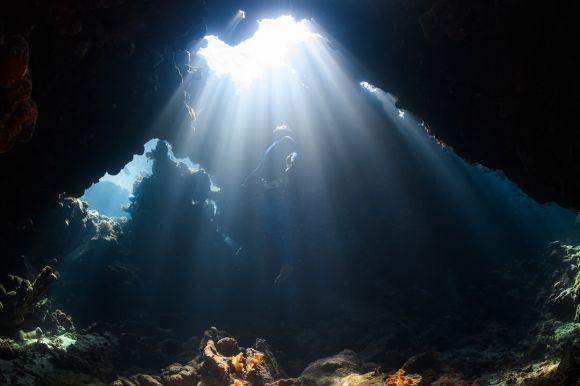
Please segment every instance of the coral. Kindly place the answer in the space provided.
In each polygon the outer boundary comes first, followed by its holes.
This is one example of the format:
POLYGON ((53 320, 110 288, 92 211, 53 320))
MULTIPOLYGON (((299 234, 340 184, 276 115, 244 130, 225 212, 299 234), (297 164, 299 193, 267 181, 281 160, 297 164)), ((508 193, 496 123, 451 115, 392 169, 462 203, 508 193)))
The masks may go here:
POLYGON ((234 379, 232 383, 231 382, 230 386, 244 386, 245 384, 244 382, 239 379, 234 379))
POLYGON ((194 385, 197 378, 197 372, 199 367, 196 363, 191 362, 186 365, 182 365, 178 363, 175 363, 167 367, 162 370, 161 380, 163 385, 171 386, 194 385))
POLYGON ((228 359, 220 355, 216 349, 215 344, 213 340, 209 340, 203 350, 202 355, 202 373, 213 378, 224 379, 224 380, 228 378, 230 374, 228 362, 228 359))
POLYGON ((225 332, 213 327, 205 332, 200 344, 206 346, 201 350, 200 367, 201 382, 208 384, 226 384, 262 386, 280 380, 286 376, 279 366, 268 343, 261 339, 257 339, 253 347, 245 349, 241 348, 238 354, 230 356, 232 347, 239 347, 237 341, 225 332), (220 345, 216 345, 213 339, 219 339, 220 345), (218 350, 216 346, 220 347, 224 352, 218 350))
POLYGON ((243 353, 239 353, 238 355, 234 356, 231 360, 232 367, 233 367, 235 371, 238 375, 242 375, 244 372, 243 357, 243 353))
POLYGON ((45 266, 36 276, 32 283, 28 280, 15 275, 7 275, 5 279, 0 283, 0 302, 3 306, 0 309, 0 325, 5 326, 16 326, 22 324, 26 318, 33 313, 43 301, 42 297, 50 284, 58 279, 58 273, 50 266, 45 266))
MULTIPOLYGON (((263 385, 270 381, 275 379, 266 367, 259 366, 264 360, 265 354, 250 348, 246 350, 246 356, 244 359, 244 352, 240 352, 236 355, 228 357, 218 351, 212 339, 207 340, 202 356, 203 361, 202 368, 206 376, 229 381, 231 385, 244 385, 248 382, 254 385, 263 385)), ((227 345, 222 344, 221 347, 227 350, 238 345, 234 338, 227 337, 220 339, 220 342, 228 341, 227 345)), ((217 328, 214 332, 210 330, 210 334, 217 332, 217 328)))
POLYGON ((398 369, 395 373, 388 376, 385 382, 386 386, 415 386, 420 384, 422 377, 418 375, 406 375, 406 372, 402 369, 398 369))
POLYGON ((248 357, 246 360, 246 364, 247 366, 252 365, 257 365, 262 362, 264 358, 264 354, 260 353, 254 353, 253 355, 248 357))

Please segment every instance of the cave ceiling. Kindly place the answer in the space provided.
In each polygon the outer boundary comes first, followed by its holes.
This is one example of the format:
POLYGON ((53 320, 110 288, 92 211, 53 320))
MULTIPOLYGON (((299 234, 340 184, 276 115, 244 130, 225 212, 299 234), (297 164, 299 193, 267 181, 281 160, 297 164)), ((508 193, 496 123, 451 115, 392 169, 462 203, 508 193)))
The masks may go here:
MULTIPOLYGON (((573 80, 578 67, 573 43, 565 49, 560 48, 575 35, 574 13, 562 6, 519 0, 385 0, 381 1, 327 0, 295 0, 290 5, 295 15, 312 17, 361 64, 361 77, 399 97, 398 105, 424 120, 433 134, 455 150, 463 158, 501 171, 539 202, 554 201, 566 207, 580 208, 579 147, 573 80)), ((64 1, 5 1, 0 7, 0 169, 1 180, 0 214, 13 225, 26 220, 29 215, 55 204, 61 191, 77 196, 106 172, 117 173, 157 131, 153 123, 181 81, 175 69, 175 57, 184 47, 205 34, 212 9, 227 13, 239 8, 258 16, 285 2, 259 1, 173 1, 101 0, 77 2, 64 1)))

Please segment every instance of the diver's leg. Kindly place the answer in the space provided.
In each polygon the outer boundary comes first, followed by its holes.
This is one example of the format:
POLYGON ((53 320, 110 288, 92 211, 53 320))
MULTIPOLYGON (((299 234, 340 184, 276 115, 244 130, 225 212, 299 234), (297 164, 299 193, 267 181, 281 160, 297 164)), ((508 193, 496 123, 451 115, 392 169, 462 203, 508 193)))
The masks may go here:
POLYGON ((285 281, 290 277, 294 270, 293 257, 292 243, 289 239, 287 234, 281 234, 280 239, 278 252, 278 256, 281 261, 281 268, 279 273, 274 282, 277 284, 281 283, 285 281))
POLYGON ((275 280, 275 283, 280 283, 288 279, 294 271, 295 247, 294 241, 295 219, 296 214, 294 212, 290 194, 285 191, 280 196, 280 200, 277 205, 280 227, 281 249, 279 253, 279 257, 281 265, 280 273, 275 280))

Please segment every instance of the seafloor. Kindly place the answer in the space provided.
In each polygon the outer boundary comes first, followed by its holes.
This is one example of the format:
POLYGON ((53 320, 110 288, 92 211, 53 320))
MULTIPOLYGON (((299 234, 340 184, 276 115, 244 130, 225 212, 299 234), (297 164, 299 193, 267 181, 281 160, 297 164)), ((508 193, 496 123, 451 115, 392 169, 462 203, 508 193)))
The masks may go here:
MULTIPOLYGON (((12 337, 0 339, 0 384, 10 385, 366 385, 406 386, 411 385, 555 385, 570 386, 580 384, 580 248, 555 242, 550 244, 543 258, 538 260, 513 261, 495 273, 493 285, 477 287, 478 301, 456 313, 441 314, 425 312, 431 299, 425 297, 421 303, 407 304, 404 294, 393 294, 393 304, 371 318, 362 316, 334 317, 317 324, 297 326, 272 325, 270 329, 254 327, 253 313, 234 310, 229 317, 241 336, 236 336, 217 327, 198 328, 163 329, 146 316, 86 324, 85 328, 76 328, 73 320, 45 297, 46 287, 59 277, 49 262, 32 282, 14 275, 1 286, 2 322, 4 326, 14 325, 12 337), (506 317, 484 315, 481 309, 489 309, 485 302, 496 304, 496 311, 506 317), (31 331, 21 331, 23 317, 28 319, 24 326, 37 326, 31 331), (260 328, 271 340, 250 334, 260 328)), ((109 299, 127 283, 136 271, 124 262, 121 253, 100 262, 90 261, 91 256, 102 256, 104 251, 118 248, 122 224, 87 210, 86 204, 77 199, 63 198, 60 214, 71 233, 65 236, 88 240, 84 249, 76 251, 69 259, 84 259, 81 266, 90 268, 95 281, 109 299)), ((196 309, 195 314, 203 321, 204 309, 196 309)), ((243 304, 245 294, 243 290, 238 293, 243 304)), ((66 288, 74 288, 74 283, 68 283, 66 288)))

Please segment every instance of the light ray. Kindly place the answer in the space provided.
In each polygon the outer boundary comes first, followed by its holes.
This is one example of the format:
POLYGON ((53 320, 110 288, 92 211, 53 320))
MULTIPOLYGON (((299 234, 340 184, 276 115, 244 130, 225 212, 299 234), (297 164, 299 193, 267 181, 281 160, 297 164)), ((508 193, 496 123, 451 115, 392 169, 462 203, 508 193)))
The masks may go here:
MULTIPOLYGON (((190 94, 190 105, 196 112, 195 131, 184 120, 181 139, 174 145, 180 154, 187 154, 215 177, 216 184, 220 186, 225 209, 218 207, 227 234, 242 244, 250 244, 258 258, 276 265, 276 259, 271 256, 260 213, 264 208, 263 196, 241 189, 243 179, 256 165, 271 142, 272 129, 281 124, 289 124, 300 147, 302 168, 300 178, 301 199, 311 211, 291 213, 302 218, 303 232, 319 235, 320 243, 309 243, 304 254, 316 259, 318 264, 340 264, 345 233, 364 226, 364 219, 378 217, 377 223, 388 229, 380 238, 386 249, 391 245, 410 244, 400 255, 384 257, 398 262, 413 258, 429 250, 451 220, 464 221, 466 229, 492 239, 501 237, 494 228, 495 220, 486 211, 483 187, 478 190, 470 179, 473 172, 449 150, 443 150, 423 129, 413 114, 397 107, 395 97, 360 79, 357 74, 364 73, 356 62, 336 43, 328 39, 315 23, 286 16, 259 21, 256 34, 235 46, 230 46, 217 36, 207 36, 204 43, 194 45, 191 66, 202 69, 203 79, 195 80, 189 73, 171 103, 180 103, 184 90, 190 94), (437 203, 425 199, 427 190, 437 203), (475 218, 482 220, 485 224, 476 223, 475 218)), ((200 233, 191 236, 198 253, 210 255, 200 233)), ((273 273, 262 270, 265 276, 253 278, 272 284, 273 273)), ((335 278, 319 285, 331 289, 340 278, 335 278)), ((172 108, 168 107, 164 120, 175 119, 172 108)), ((209 268, 199 261, 199 275, 209 268)))
POLYGON ((209 67, 214 73, 220 76, 227 75, 240 87, 246 87, 254 81, 261 78, 265 72, 287 67, 290 54, 300 43, 305 43, 320 36, 311 32, 308 28, 305 20, 297 22, 292 16, 285 15, 274 19, 265 19, 258 22, 259 26, 255 34, 250 38, 232 47, 215 36, 211 35, 205 37, 208 46, 199 50, 198 54, 206 60, 209 67))

